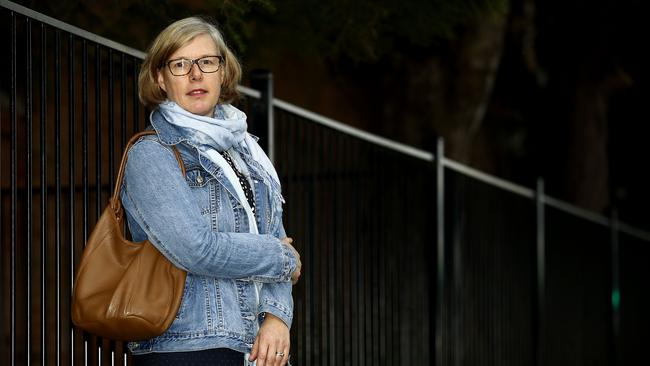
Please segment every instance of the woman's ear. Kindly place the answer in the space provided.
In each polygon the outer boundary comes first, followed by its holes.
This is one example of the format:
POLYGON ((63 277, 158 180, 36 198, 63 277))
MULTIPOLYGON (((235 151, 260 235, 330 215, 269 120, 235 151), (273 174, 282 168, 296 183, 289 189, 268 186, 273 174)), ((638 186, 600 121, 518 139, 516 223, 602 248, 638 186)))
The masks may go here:
POLYGON ((163 74, 160 70, 158 71, 157 72, 157 82, 160 88, 165 92, 166 92, 166 88, 164 80, 164 76, 163 74))

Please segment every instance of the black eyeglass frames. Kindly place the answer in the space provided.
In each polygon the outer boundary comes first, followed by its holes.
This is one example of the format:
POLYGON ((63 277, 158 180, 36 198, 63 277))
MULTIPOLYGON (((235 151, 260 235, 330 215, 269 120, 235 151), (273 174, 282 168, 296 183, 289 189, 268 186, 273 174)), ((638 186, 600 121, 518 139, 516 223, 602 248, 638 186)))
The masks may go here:
POLYGON ((196 64, 203 73, 213 73, 219 70, 224 61, 223 56, 206 56, 196 59, 189 59, 181 58, 168 61, 166 64, 173 76, 183 76, 189 74, 194 64, 196 64))

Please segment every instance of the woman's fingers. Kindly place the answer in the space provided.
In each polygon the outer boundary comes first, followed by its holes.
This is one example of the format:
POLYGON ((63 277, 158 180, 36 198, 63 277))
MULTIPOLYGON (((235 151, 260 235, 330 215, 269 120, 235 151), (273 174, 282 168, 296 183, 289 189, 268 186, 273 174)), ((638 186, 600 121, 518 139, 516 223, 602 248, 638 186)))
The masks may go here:
POLYGON ((253 361, 257 358, 259 350, 259 335, 255 340, 249 357, 249 361, 253 361))
MULTIPOLYGON (((289 359, 289 348, 283 346, 276 342, 275 346, 269 346, 268 351, 266 357, 266 361, 265 366, 282 366, 286 365, 289 359)), ((258 365, 260 365, 259 362, 258 360, 258 365)))
POLYGON ((295 285, 298 281, 301 275, 301 270, 299 267, 292 275, 291 280, 293 285, 295 285))
POLYGON ((253 351, 249 360, 253 361, 253 360, 257 359, 257 366, 284 366, 288 362, 289 356, 289 349, 288 345, 285 345, 280 338, 272 339, 270 337, 261 335, 256 341, 258 345, 256 357, 253 357, 253 351))
POLYGON ((290 345, 290 339, 289 330, 283 321, 269 313, 267 313, 256 340, 258 344, 257 355, 257 366, 284 366, 289 359, 290 345))
POLYGON ((301 272, 302 264, 300 259, 300 255, 293 245, 292 246, 293 240, 293 239, 289 237, 286 237, 280 240, 291 249, 296 259, 296 268, 292 274, 291 277, 291 282, 295 285, 298 281, 301 274, 301 272))
POLYGON ((260 344, 259 354, 257 358, 256 365, 259 366, 268 366, 267 362, 268 358, 268 346, 269 345, 264 342, 262 342, 261 346, 260 344))
POLYGON ((276 354, 276 358, 278 359, 278 366, 282 366, 286 365, 289 359, 289 348, 287 347, 288 348, 284 348, 280 353, 276 354))

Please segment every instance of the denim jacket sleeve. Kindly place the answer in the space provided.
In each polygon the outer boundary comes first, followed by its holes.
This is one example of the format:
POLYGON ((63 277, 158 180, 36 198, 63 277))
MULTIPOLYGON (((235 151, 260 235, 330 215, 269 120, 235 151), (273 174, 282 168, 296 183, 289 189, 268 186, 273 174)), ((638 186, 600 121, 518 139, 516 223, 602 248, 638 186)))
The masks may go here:
POLYGON ((271 235, 261 235, 249 233, 233 233, 215 232, 201 219, 199 207, 181 173, 172 151, 157 141, 145 139, 133 145, 129 152, 121 194, 122 204, 127 212, 146 234, 151 243, 175 265, 192 273, 220 278, 243 279, 265 282, 288 282, 296 266, 296 259, 291 251, 277 238, 271 235))
MULTIPOLYGON (((290 330, 292 324, 293 314, 292 283, 289 281, 263 285, 260 294, 259 313, 263 312, 270 313, 281 319, 287 326, 290 330)), ((281 223, 280 229, 276 236, 283 239, 286 235, 283 225, 281 223)))

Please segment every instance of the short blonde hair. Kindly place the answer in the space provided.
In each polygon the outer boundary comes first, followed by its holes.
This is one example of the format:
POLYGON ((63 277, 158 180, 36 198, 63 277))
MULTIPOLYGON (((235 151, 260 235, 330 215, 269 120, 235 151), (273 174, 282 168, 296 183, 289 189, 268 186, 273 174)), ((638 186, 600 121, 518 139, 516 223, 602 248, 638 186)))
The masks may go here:
POLYGON ((173 22, 158 35, 149 48, 140 70, 138 79, 139 93, 139 100, 148 107, 155 108, 168 97, 166 92, 159 87, 157 80, 157 73, 162 68, 169 57, 175 52, 200 35, 207 34, 211 36, 219 53, 223 56, 225 66, 224 77, 219 100, 220 103, 231 103, 239 98, 237 87, 241 79, 241 66, 231 50, 227 46, 221 34, 215 25, 199 17, 190 17, 173 22))

